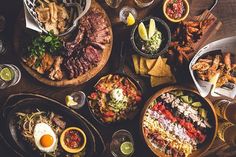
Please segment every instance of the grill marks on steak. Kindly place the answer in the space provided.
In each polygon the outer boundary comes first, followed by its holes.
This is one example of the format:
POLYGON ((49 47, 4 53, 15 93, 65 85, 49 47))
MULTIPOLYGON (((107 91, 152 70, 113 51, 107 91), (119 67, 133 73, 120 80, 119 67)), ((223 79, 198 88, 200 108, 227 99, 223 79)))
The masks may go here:
POLYGON ((111 39, 111 36, 110 31, 108 27, 109 26, 107 21, 104 17, 103 13, 102 13, 98 10, 100 9, 92 8, 87 12, 87 14, 80 19, 79 24, 79 28, 78 33, 73 42, 68 42, 64 45, 67 50, 67 55, 66 53, 67 58, 64 60, 64 64, 65 68, 68 73, 70 79, 76 78, 77 77, 85 73, 91 69, 97 66, 101 59, 102 55, 102 50, 104 50, 106 44, 110 43, 111 39))

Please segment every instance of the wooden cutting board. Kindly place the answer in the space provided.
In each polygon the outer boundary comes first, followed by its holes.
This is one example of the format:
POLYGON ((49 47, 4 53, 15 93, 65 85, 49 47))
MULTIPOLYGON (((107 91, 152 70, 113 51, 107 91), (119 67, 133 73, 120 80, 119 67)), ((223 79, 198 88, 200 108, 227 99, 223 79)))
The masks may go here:
POLYGON ((45 76, 42 75, 37 72, 29 67, 21 60, 21 55, 25 52, 21 52, 24 50, 20 47, 22 43, 21 38, 25 38, 24 37, 25 22, 23 12, 22 13, 19 17, 16 24, 14 36, 14 49, 19 59, 21 64, 26 71, 35 78, 39 81, 47 85, 60 87, 72 85, 78 85, 82 84, 86 82, 92 78, 101 71, 108 61, 109 58, 112 50, 113 40, 113 35, 112 30, 111 23, 106 13, 102 7, 94 0, 92 0, 91 7, 93 7, 97 8, 103 13, 105 17, 108 22, 109 26, 108 28, 111 35, 111 41, 110 43, 105 45, 105 49, 103 50, 101 60, 97 66, 91 69, 84 74, 77 77, 78 78, 71 79, 63 78, 63 79, 59 81, 55 81, 51 80, 45 76))
POLYGON ((205 10, 201 15, 197 16, 190 17, 189 15, 188 19, 196 20, 194 21, 200 21, 208 19, 214 19, 214 22, 209 25, 206 30, 203 34, 200 40, 193 45, 193 47, 196 51, 198 50, 206 44, 207 40, 211 38, 221 27, 222 26, 222 22, 208 10, 205 10))

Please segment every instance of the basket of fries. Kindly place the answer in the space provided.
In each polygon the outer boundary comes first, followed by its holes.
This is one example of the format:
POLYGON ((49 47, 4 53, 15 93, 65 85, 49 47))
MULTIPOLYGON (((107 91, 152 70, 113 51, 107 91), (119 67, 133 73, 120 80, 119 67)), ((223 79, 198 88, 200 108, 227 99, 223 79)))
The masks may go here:
POLYGON ((42 31, 46 33, 51 32, 58 36, 64 36, 68 34, 73 31, 76 27, 80 18, 89 10, 91 4, 91 0, 24 0, 24 3, 29 13, 42 31))

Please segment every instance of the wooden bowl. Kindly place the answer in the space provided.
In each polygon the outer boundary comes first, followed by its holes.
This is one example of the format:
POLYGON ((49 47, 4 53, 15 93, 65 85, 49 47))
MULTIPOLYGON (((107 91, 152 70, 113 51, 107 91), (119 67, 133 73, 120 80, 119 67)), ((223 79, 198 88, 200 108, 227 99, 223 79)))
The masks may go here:
POLYGON ((216 137, 218 125, 218 121, 216 113, 213 105, 209 99, 201 97, 199 93, 195 90, 186 88, 179 86, 171 86, 164 88, 155 93, 152 97, 147 100, 141 113, 140 125, 140 129, 142 136, 143 139, 147 145, 155 155, 163 157, 170 157, 172 156, 168 155, 161 151, 157 148, 154 147, 147 137, 144 136, 143 121, 144 115, 150 104, 152 102, 162 94, 168 92, 175 90, 181 90, 185 91, 190 92, 197 95, 198 97, 202 99, 202 102, 205 102, 206 106, 207 104, 208 118, 209 116, 208 120, 212 126, 211 130, 208 132, 206 140, 204 141, 198 149, 192 152, 193 153, 188 156, 191 157, 199 157, 211 147, 216 137))
POLYGON ((180 18, 178 19, 174 19, 168 16, 166 12, 167 4, 169 1, 170 0, 165 0, 163 7, 163 12, 166 18, 170 21, 175 23, 180 22, 186 19, 189 13, 190 9, 190 8, 189 4, 187 0, 183 0, 184 5, 186 10, 185 11, 184 15, 180 18))

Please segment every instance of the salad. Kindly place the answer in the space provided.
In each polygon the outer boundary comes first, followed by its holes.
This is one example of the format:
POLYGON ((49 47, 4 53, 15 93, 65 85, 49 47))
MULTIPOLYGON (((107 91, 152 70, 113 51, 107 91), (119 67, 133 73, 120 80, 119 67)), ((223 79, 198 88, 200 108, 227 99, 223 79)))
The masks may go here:
POLYGON ((98 82, 95 86, 95 91, 93 92, 88 96, 89 100, 89 106, 92 111, 95 115, 97 117, 103 122, 105 123, 109 123, 117 121, 124 120, 128 118, 129 114, 133 113, 137 108, 137 103, 141 101, 141 93, 133 83, 126 77, 125 77, 118 75, 112 75, 110 74, 100 79, 98 82))
POLYGON ((192 93, 180 90, 177 90, 165 93, 164 93, 150 104, 145 112, 142 126, 144 135, 148 141, 153 146, 161 151, 167 155, 174 156, 189 156, 193 151, 197 150, 200 144, 204 143, 207 137, 207 133, 212 126, 208 122, 208 114, 204 104, 192 93))

